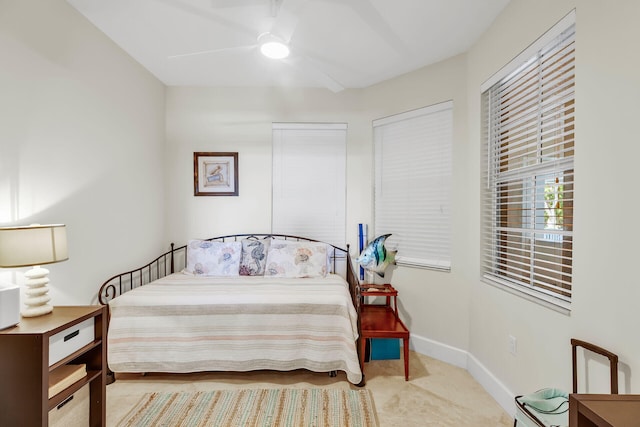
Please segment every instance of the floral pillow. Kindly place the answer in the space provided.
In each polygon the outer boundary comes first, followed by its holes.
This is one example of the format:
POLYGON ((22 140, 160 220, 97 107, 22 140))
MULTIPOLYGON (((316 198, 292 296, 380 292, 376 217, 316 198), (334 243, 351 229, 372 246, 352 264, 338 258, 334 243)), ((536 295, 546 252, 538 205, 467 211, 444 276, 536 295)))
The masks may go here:
POLYGON ((239 269, 242 246, 241 242, 221 242, 201 240, 190 240, 187 246, 187 263, 186 272, 196 275, 203 276, 237 276, 239 273, 239 269))
POLYGON ((267 239, 263 240, 247 239, 242 240, 242 254, 240 263, 239 274, 245 276, 264 276, 268 250, 270 246, 271 241, 267 239))
POLYGON ((327 245, 323 243, 305 242, 296 242, 281 240, 272 240, 267 256, 266 265, 265 276, 280 277, 325 277, 327 273, 327 245))

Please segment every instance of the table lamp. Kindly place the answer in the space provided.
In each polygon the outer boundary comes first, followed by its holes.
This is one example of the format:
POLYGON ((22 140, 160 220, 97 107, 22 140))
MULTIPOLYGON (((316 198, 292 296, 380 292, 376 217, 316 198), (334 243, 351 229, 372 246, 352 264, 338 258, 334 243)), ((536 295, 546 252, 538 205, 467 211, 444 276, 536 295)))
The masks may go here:
POLYGON ((50 304, 48 270, 39 266, 43 265, 68 260, 66 229, 65 225, 60 224, 44 225, 35 224, 26 226, 0 227, 0 267, 34 267, 24 274, 25 278, 26 291, 25 306, 21 311, 22 317, 36 317, 52 312, 53 308, 50 304))

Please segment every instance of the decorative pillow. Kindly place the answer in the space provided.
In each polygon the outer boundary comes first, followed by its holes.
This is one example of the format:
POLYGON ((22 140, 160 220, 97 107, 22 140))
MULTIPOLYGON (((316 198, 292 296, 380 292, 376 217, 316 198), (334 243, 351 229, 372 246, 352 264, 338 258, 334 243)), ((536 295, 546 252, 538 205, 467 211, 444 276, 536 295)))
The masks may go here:
POLYGON ((268 250, 269 249, 271 240, 267 239, 260 240, 250 239, 242 240, 242 255, 240 263, 239 274, 246 276, 260 276, 264 275, 268 250))
POLYGON ((189 273, 202 276, 237 276, 239 273, 239 269, 242 246, 241 242, 223 242, 200 240, 190 240, 187 247, 187 266, 185 270, 189 273))
POLYGON ((307 242, 295 242, 283 240, 272 240, 267 256, 266 265, 265 276, 284 277, 325 277, 327 273, 327 245, 323 243, 307 242))

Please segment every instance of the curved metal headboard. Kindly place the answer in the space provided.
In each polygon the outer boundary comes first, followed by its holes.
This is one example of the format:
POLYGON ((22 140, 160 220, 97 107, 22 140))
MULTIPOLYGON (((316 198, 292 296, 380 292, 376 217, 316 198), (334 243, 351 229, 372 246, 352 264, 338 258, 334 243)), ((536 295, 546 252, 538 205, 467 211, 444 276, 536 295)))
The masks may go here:
MULTIPOLYGON (((104 282, 97 293, 100 304, 105 305, 114 298, 128 291, 181 270, 186 267, 187 245, 177 247, 171 242, 171 249, 148 263, 138 268, 115 275, 104 282)), ((331 272, 339 274, 349 282, 354 303, 357 299, 355 295, 357 283, 349 255, 349 245, 344 249, 327 243, 332 248, 331 261, 331 272), (351 283, 354 278, 356 283, 351 283)), ((267 233, 253 233, 251 234, 239 234, 214 237, 203 240, 214 241, 236 241, 246 239, 278 239, 326 243, 317 240, 298 236, 267 233)))

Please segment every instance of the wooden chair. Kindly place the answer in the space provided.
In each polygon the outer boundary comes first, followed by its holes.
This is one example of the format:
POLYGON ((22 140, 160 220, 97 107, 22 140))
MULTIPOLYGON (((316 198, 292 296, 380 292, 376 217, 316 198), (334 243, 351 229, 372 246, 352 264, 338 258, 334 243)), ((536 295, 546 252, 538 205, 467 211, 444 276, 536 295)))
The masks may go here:
MULTIPOLYGON (((529 395, 520 395, 515 398, 517 412, 514 421, 514 427, 538 427, 565 426, 569 425, 568 406, 568 393, 553 389, 544 389, 529 395)), ((571 339, 572 351, 573 394, 578 392, 577 370, 577 348, 581 347, 594 353, 607 357, 610 365, 610 388, 611 394, 618 394, 618 356, 596 345, 576 339, 571 339)))

